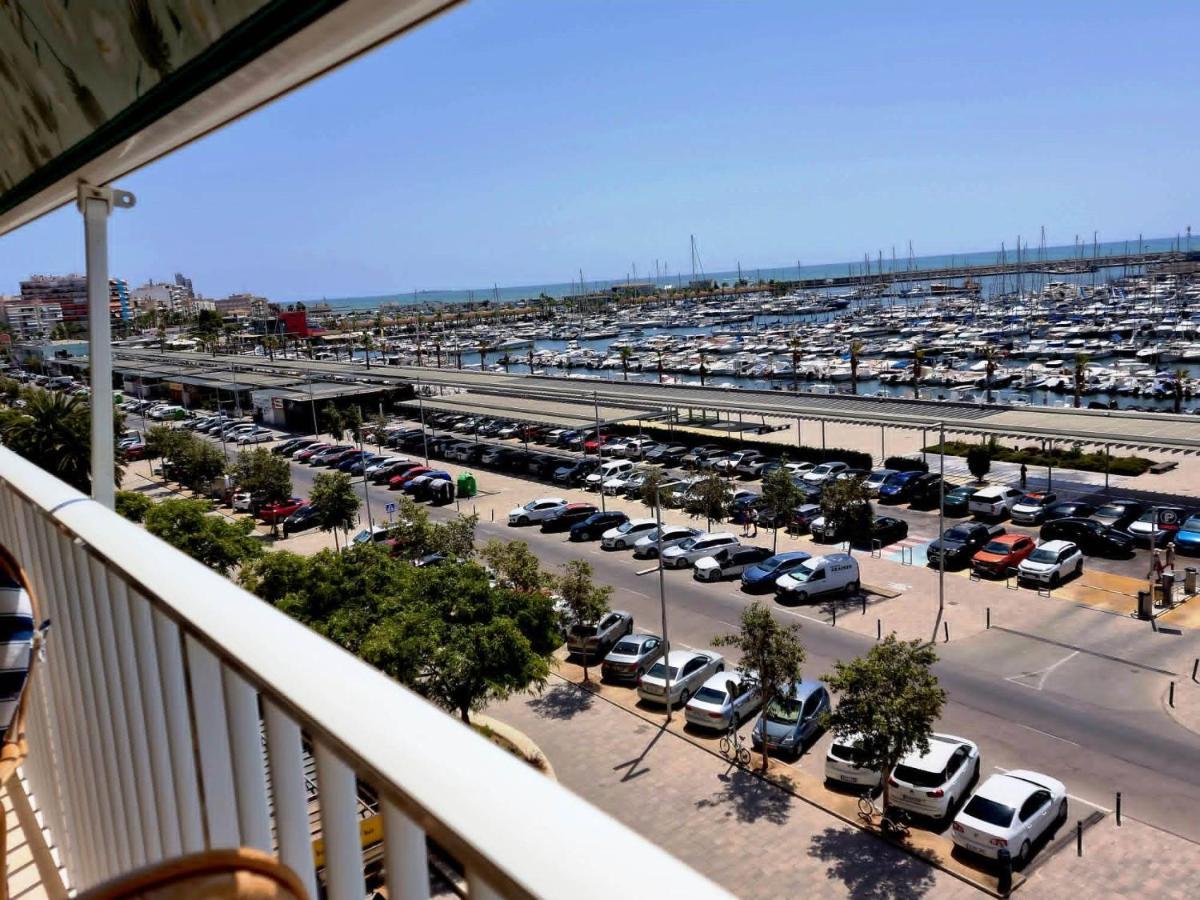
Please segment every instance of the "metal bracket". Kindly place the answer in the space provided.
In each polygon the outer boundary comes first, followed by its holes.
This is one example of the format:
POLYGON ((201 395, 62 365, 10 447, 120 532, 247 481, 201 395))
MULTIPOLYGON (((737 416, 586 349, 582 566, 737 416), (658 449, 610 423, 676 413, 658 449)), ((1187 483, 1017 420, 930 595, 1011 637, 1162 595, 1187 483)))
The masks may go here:
POLYGON ((100 187, 82 182, 78 185, 77 200, 77 207, 82 213, 88 200, 99 200, 107 205, 109 213, 115 207, 124 209, 133 208, 136 204, 136 196, 130 192, 120 189, 108 187, 100 187))

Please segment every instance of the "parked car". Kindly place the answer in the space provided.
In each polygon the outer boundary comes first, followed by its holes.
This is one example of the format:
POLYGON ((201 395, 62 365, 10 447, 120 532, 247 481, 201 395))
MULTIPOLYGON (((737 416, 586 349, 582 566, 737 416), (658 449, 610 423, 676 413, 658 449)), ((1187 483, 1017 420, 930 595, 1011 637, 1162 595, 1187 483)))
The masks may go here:
POLYGON ((935 733, 929 736, 927 752, 912 751, 894 767, 889 779, 889 797, 891 806, 947 824, 957 808, 958 801, 966 797, 978 778, 980 767, 980 750, 973 741, 951 735, 935 733))
POLYGON ((874 516, 870 524, 868 533, 865 538, 860 538, 856 543, 872 547, 877 545, 882 547, 904 539, 908 536, 908 523, 904 520, 889 516, 874 516))
POLYGON ((1068 813, 1067 793, 1063 783, 1046 775, 1027 770, 1013 770, 1006 773, 993 774, 979 787, 955 817, 950 832, 951 839, 956 846, 980 856, 996 859, 1001 849, 1008 850, 1015 866, 1020 869, 1028 863, 1034 846, 1041 838, 1066 821, 1068 813))
POLYGON ((941 537, 930 543, 926 551, 928 564, 935 568, 944 559, 945 568, 960 568, 966 566, 973 555, 989 541, 1006 533, 1002 526, 976 522, 969 522, 956 525, 946 530, 941 537))
POLYGON ((821 507, 814 503, 803 503, 792 511, 789 528, 799 534, 810 532, 813 521, 821 516, 821 507))
POLYGON ((989 541, 972 556, 970 566, 978 574, 1002 578, 1015 568, 1036 549, 1036 542, 1029 536, 1017 533, 1000 535, 989 541))
POLYGON ((655 558, 658 554, 660 545, 664 553, 669 549, 701 534, 701 530, 687 526, 663 524, 662 533, 660 540, 657 527, 636 540, 633 554, 635 558, 655 558))
POLYGON ((305 504, 308 500, 298 497, 293 497, 283 500, 265 504, 259 508, 257 515, 264 522, 268 524, 281 523, 305 504))
POLYGON ((1200 514, 1194 514, 1186 519, 1174 536, 1174 541, 1178 552, 1194 555, 1200 553, 1200 514))
POLYGON ((848 470, 849 466, 842 462, 826 462, 815 466, 802 476, 804 482, 814 485, 822 485, 836 478, 839 474, 848 470))
POLYGON ((858 734, 835 735, 827 751, 824 766, 825 779, 836 784, 872 789, 878 787, 882 781, 882 772, 866 767, 862 745, 862 736, 858 734))
POLYGON ((914 509, 936 509, 940 502, 943 490, 941 475, 934 473, 922 473, 911 485, 909 500, 910 507, 914 509))
POLYGON ((822 730, 822 716, 831 710, 829 693, 822 682, 811 680, 799 680, 793 684, 790 696, 772 699, 766 706, 751 730, 751 741, 755 750, 761 750, 765 739, 768 752, 775 752, 798 756, 812 739, 822 730))
POLYGON ((775 581, 777 598, 784 602, 803 603, 814 597, 835 593, 856 594, 861 586, 858 561, 847 553, 834 553, 823 556, 812 557, 779 578, 775 581))
POLYGON ((968 505, 969 512, 973 515, 982 518, 999 519, 1004 517, 1021 498, 1025 496, 1024 492, 1016 488, 999 485, 993 485, 976 490, 969 500, 968 505))
POLYGON ((700 468, 705 459, 722 455, 726 452, 724 448, 716 444, 703 444, 693 448, 683 455, 680 464, 687 468, 700 468))
POLYGON ((658 524, 655 519, 644 518, 628 520, 604 532, 600 538, 603 549, 622 550, 631 548, 639 538, 655 530, 658 524))
POLYGON ((305 530, 317 524, 318 510, 311 505, 306 503, 284 519, 283 532, 285 538, 293 533, 305 530))
POLYGON ((1189 517, 1187 511, 1177 506, 1154 506, 1147 509, 1134 521, 1127 526, 1127 530, 1137 543, 1161 547, 1174 537, 1184 521, 1189 517))
POLYGON ((892 475, 897 474, 897 471, 889 468, 879 468, 871 471, 864 481, 864 485, 868 492, 869 496, 874 498, 879 496, 879 491, 881 487, 892 475))
POLYGON ((756 711, 762 703, 762 694, 759 683, 753 675, 736 670, 719 672, 709 676, 685 705, 685 721, 692 726, 723 732, 737 726, 756 711))
POLYGON ((304 457, 302 461, 307 462, 310 466, 317 467, 323 466, 329 464, 336 458, 353 449, 351 447, 340 445, 330 445, 310 455, 303 454, 299 454, 297 458, 304 457))
POLYGON ((1026 494, 1011 507, 1011 519, 1014 523, 1025 524, 1038 524, 1043 521, 1048 508, 1057 501, 1057 495, 1053 492, 1031 492, 1026 494))
POLYGON ((960 486, 948 491, 945 496, 943 505, 944 515, 952 517, 964 517, 969 515, 969 501, 976 491, 975 487, 967 486, 960 486))
POLYGON ((627 635, 619 639, 605 657, 602 666, 602 678, 611 681, 635 681, 643 676, 653 663, 661 657, 664 649, 662 639, 657 635, 639 633, 627 635))
POLYGON ((685 568, 691 566, 698 560, 722 548, 736 545, 740 542, 736 536, 728 532, 705 532, 662 550, 662 565, 666 568, 685 568))
POLYGON ((1098 509, 1090 515, 1092 519, 1110 527, 1118 529, 1126 529, 1145 512, 1145 505, 1140 502, 1129 499, 1118 498, 1107 501, 1098 509))
POLYGON ((750 449, 745 449, 736 451, 714 461, 710 468, 723 474, 731 475, 737 472, 738 468, 743 462, 747 462, 762 456, 761 451, 750 449))
POLYGON ((634 619, 631 613, 623 611, 611 611, 596 625, 575 624, 569 627, 567 633, 567 646, 570 654, 585 655, 590 659, 605 655, 623 637, 632 633, 634 619))
POLYGON ((390 477, 388 481, 389 486, 389 490, 403 490, 407 484, 419 477, 434 471, 431 467, 419 465, 404 470, 390 477))
MULTIPOLYGON (((315 443, 315 440, 310 438, 293 438, 282 442, 271 448, 271 453, 275 455, 286 455, 315 443)), ((206 420, 201 420, 198 424, 194 425, 193 428, 197 428, 206 420)), ((194 423, 187 423, 191 425, 194 423)))
POLYGON ((742 479, 757 479, 762 477, 767 466, 778 461, 769 458, 760 452, 756 451, 751 455, 745 457, 737 464, 736 472, 742 479))
POLYGON ((685 704, 713 673, 724 671, 724 661, 721 655, 714 652, 678 649, 671 651, 665 659, 660 658, 638 682, 637 692, 641 700, 662 705, 685 704), (670 694, 666 693, 668 676, 670 681, 670 694))
POLYGON ((1017 574, 1018 582, 1057 587, 1065 577, 1082 575, 1084 565, 1084 557, 1078 546, 1071 542, 1062 540, 1053 540, 1041 544, 1024 560, 1019 564, 1017 574))
POLYGON ((273 440, 275 436, 273 432, 267 429, 257 428, 256 429, 248 430, 239 434, 236 439, 236 443, 240 445, 245 445, 263 443, 273 440))
POLYGON ((809 553, 802 551, 789 551, 773 555, 751 566, 746 567, 741 574, 741 583, 744 591, 771 590, 780 576, 791 571, 811 557, 809 553))
POLYGON ((1093 515, 1097 509, 1095 504, 1077 500, 1067 500, 1056 502, 1047 507, 1043 516, 1043 521, 1048 522, 1056 519, 1067 518, 1086 518, 1093 515))
POLYGON ((601 490, 604 483, 617 476, 631 473, 634 468, 634 462, 626 460, 613 460, 604 463, 585 477, 584 485, 587 490, 601 490))
MULTIPOLYGON (((1058 518, 1047 521, 1041 528, 1039 537, 1044 541, 1065 540, 1076 544, 1084 554, 1117 558, 1127 557, 1135 552, 1134 539, 1128 533, 1087 518, 1058 518)), ((1176 536, 1177 548, 1184 551, 1184 532, 1182 528, 1176 536)), ((1200 518, 1194 517, 1185 522, 1186 527, 1190 521, 1200 525, 1200 518)))
POLYGON ((628 515, 620 511, 611 510, 596 512, 571 526, 569 530, 569 540, 584 542, 594 540, 611 528, 617 527, 628 520, 628 515))
POLYGON ((525 526, 546 520, 558 512, 567 505, 567 501, 562 498, 553 497, 535 499, 521 506, 516 507, 508 512, 508 525, 525 526))
POLYGON ((543 519, 540 524, 541 533, 557 533, 568 532, 574 525, 583 521, 600 510, 596 505, 589 503, 569 503, 560 510, 554 514, 543 519))
POLYGON ((370 528, 361 530, 351 539, 351 543, 356 546, 361 545, 383 543, 390 539, 390 528, 382 524, 377 524, 370 528))
POLYGON ((432 470, 407 479, 401 487, 404 492, 412 495, 415 500, 422 501, 430 498, 434 481, 453 482, 451 474, 444 470, 432 470))
POLYGON ((694 580, 712 582, 739 576, 748 568, 764 561, 772 555, 769 548, 738 544, 722 548, 712 555, 697 559, 693 567, 693 576, 694 580))
POLYGON ((923 474, 919 470, 895 472, 880 484, 877 491, 878 500, 882 503, 899 503, 907 501, 911 495, 913 483, 923 474))
POLYGON ((408 471, 421 465, 421 463, 415 461, 402 459, 380 466, 370 477, 372 481, 377 484, 389 483, 392 478, 404 474, 408 471))
POLYGON ((587 476, 594 472, 601 463, 593 457, 572 461, 566 461, 554 471, 553 478, 555 483, 570 487, 581 484, 587 476))
POLYGON ((654 449, 647 452, 644 457, 645 462, 663 466, 672 466, 680 464, 687 451, 687 446, 678 444, 660 445, 654 449))
POLYGON ((407 458, 390 456, 376 456, 369 461, 364 470, 364 473, 368 478, 373 480, 381 471, 401 462, 408 462, 407 458))

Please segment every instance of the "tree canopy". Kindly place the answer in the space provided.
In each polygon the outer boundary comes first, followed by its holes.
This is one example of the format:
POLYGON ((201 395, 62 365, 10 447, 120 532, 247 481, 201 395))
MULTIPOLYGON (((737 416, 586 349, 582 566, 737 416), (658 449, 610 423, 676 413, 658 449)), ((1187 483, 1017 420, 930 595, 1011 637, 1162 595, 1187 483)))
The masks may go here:
POLYGON ((337 531, 347 532, 356 524, 360 499, 354 490, 350 476, 340 471, 329 471, 316 474, 308 500, 316 512, 316 521, 322 531, 334 533, 335 543, 337 539, 337 531))
POLYGON ((862 478, 845 478, 832 480, 825 485, 819 500, 822 514, 825 518, 827 525, 832 527, 831 533, 842 535, 852 540, 864 537, 869 533, 873 512, 869 492, 862 478))
MULTIPOLYGON (((613 589, 611 585, 597 585, 593 580, 593 568, 586 560, 572 559, 563 564, 561 572, 556 578, 554 584, 559 595, 570 627, 594 628, 610 610, 610 602, 613 589)), ((584 680, 588 681, 589 656, 585 651, 583 658, 584 680)))
POLYGON ((240 489, 263 495, 268 502, 284 500, 291 496, 292 488, 291 469, 288 460, 263 448, 257 448, 240 452, 231 470, 240 489))
POLYGON ((991 452, 987 446, 974 446, 967 451, 966 460, 968 469, 978 482, 982 482, 991 469, 991 452))
MULTIPOLYGON (((87 402, 79 397, 32 387, 21 392, 26 406, 0 419, 0 438, 10 449, 84 493, 90 493, 91 413, 87 402)), ((123 415, 114 409, 114 435, 120 435, 124 427, 123 415)), ((117 453, 114 474, 119 485, 124 467, 121 456, 117 453)))
POLYGON ((686 511, 694 518, 705 518, 707 527, 710 531, 713 520, 722 521, 730 515, 732 500, 732 491, 727 481, 718 472, 711 472, 691 487, 688 492, 686 502, 686 511))
POLYGON ((247 519, 232 521, 222 516, 211 514, 211 505, 207 501, 187 499, 168 499, 153 505, 145 511, 143 521, 148 531, 207 566, 223 574, 260 554, 262 550, 261 544, 253 535, 254 529, 253 522, 247 519))

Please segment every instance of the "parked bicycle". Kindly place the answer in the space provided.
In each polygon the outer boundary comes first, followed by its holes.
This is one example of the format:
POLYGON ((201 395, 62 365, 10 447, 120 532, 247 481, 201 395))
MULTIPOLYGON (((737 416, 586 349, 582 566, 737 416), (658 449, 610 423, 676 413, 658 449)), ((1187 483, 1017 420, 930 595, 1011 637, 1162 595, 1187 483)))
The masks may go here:
POLYGON ((908 836, 910 832, 905 813, 894 808, 886 811, 880 808, 875 802, 872 791, 867 791, 858 799, 858 809, 859 815, 866 825, 873 826, 878 822, 881 833, 892 837, 903 838, 908 836))
POLYGON ((731 728, 720 740, 719 748, 722 755, 741 766, 745 767, 749 765, 751 758, 750 750, 741 739, 735 728, 731 728))

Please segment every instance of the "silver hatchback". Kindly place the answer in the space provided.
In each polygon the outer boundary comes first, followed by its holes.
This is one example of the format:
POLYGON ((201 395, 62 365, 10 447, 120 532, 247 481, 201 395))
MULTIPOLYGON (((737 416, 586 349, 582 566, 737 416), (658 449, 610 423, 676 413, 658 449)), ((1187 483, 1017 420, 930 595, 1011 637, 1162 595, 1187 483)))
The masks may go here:
POLYGON ((636 681, 663 655, 663 643, 660 637, 650 634, 630 634, 620 639, 604 659, 602 666, 602 678, 611 681, 636 681))

